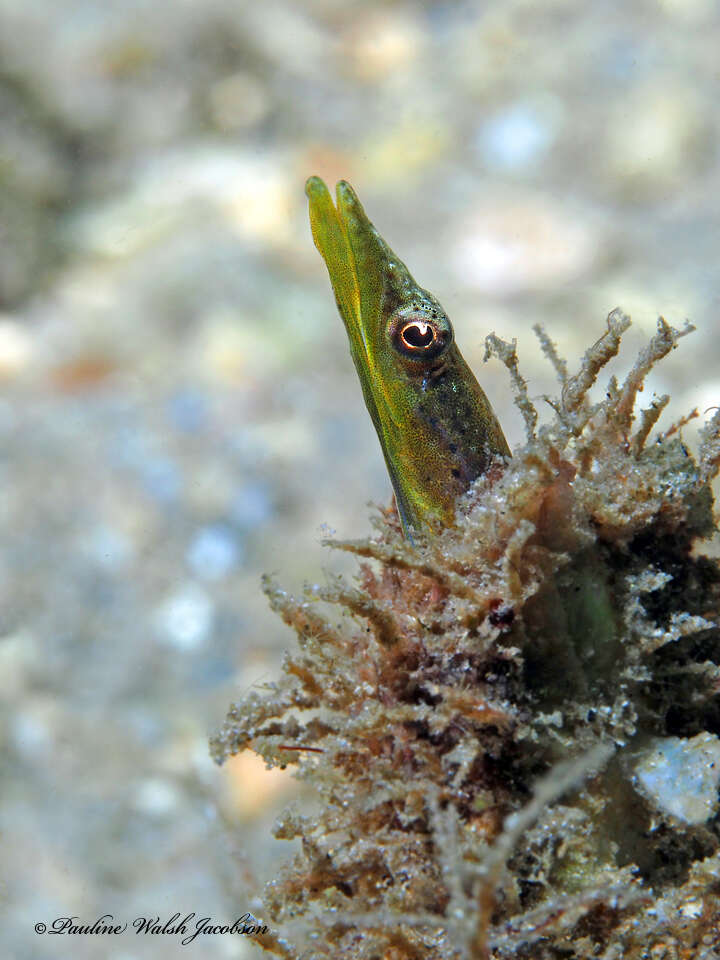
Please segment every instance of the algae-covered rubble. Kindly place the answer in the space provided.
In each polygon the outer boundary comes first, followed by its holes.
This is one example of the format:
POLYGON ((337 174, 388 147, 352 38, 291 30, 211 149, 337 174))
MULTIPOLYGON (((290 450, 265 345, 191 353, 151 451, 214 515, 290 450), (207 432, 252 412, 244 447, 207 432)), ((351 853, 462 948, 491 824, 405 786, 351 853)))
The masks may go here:
POLYGON ((704 732, 692 738, 667 737, 656 740, 643 752, 635 770, 637 784, 661 814, 673 816, 683 822, 691 824, 703 824, 715 815, 720 799, 718 795, 720 784, 720 737, 704 732))
POLYGON ((312 815, 289 811, 276 825, 276 836, 301 839, 299 855, 266 887, 266 919, 274 931, 259 942, 278 956, 377 958, 711 958, 720 950, 720 819, 717 801, 720 719, 720 568, 702 547, 715 530, 710 483, 720 466, 720 412, 705 426, 697 459, 684 447, 678 425, 649 440, 666 398, 635 414, 635 402, 648 372, 684 335, 661 319, 656 333, 621 385, 613 377, 600 403, 587 396, 600 371, 617 352, 630 319, 614 310, 602 337, 587 352, 575 377, 541 331, 540 340, 562 383, 552 422, 541 427, 518 368, 515 347, 489 337, 488 348, 507 363, 527 428, 527 442, 508 462, 499 459, 459 503, 456 524, 413 545, 403 539, 394 511, 379 512, 368 540, 328 543, 361 558, 355 584, 336 578, 296 599, 268 580, 265 587, 272 606, 297 631, 298 643, 286 656, 282 676, 234 707, 211 748, 218 762, 243 749, 254 749, 271 766, 290 766, 317 791, 321 804, 312 815))

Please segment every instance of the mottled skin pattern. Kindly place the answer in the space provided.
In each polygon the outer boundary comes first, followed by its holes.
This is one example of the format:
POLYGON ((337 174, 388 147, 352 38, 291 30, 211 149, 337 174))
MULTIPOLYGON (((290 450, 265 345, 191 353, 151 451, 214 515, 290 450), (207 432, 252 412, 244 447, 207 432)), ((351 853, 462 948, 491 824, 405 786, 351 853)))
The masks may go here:
POLYGON ((417 285, 407 269, 378 234, 349 184, 342 180, 337 186, 337 208, 322 180, 312 176, 305 187, 310 203, 310 220, 315 243, 326 263, 338 306, 346 328, 368 411, 376 428, 391 479, 404 532, 412 540, 412 530, 437 529, 453 524, 456 500, 478 476, 486 471, 495 455, 509 456, 508 445, 488 400, 454 342, 452 326, 438 300, 417 285))

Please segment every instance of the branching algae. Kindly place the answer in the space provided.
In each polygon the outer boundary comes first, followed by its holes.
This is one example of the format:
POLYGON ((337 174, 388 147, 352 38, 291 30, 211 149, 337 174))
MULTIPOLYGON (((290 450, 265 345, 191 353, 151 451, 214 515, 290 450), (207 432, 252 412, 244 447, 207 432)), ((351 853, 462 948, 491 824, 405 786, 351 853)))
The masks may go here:
POLYGON ((542 329, 536 332, 561 384, 551 424, 539 427, 512 346, 491 335, 486 346, 508 366, 527 429, 527 443, 510 458, 493 412, 460 357, 444 369, 463 382, 461 397, 475 423, 465 429, 454 411, 415 415, 429 388, 413 370, 411 387, 385 382, 395 358, 367 362, 372 326, 352 325, 352 317, 384 317, 385 329, 418 350, 452 334, 439 304, 420 289, 371 228, 376 251, 363 259, 351 234, 363 213, 349 187, 340 186, 338 212, 319 180, 309 183, 313 231, 329 267, 370 411, 383 444, 400 511, 379 513, 370 539, 327 544, 361 557, 355 585, 337 578, 297 599, 267 580, 270 604, 298 634, 298 647, 287 655, 281 679, 234 706, 211 748, 218 762, 241 750, 254 749, 271 766, 293 765, 321 798, 317 815, 284 814, 275 836, 301 839, 301 852, 266 889, 266 918, 276 931, 257 940, 278 957, 422 960, 468 958, 709 960, 720 956, 720 629, 720 567, 700 549, 715 531, 710 483, 720 468, 720 411, 704 427, 697 461, 683 447, 677 426, 649 441, 668 397, 658 398, 636 416, 635 403, 645 377, 690 328, 677 331, 664 320, 622 384, 611 378, 604 401, 593 403, 587 392, 616 353, 630 320, 617 309, 573 376, 542 329), (414 434, 407 444, 379 407, 400 389, 414 434))

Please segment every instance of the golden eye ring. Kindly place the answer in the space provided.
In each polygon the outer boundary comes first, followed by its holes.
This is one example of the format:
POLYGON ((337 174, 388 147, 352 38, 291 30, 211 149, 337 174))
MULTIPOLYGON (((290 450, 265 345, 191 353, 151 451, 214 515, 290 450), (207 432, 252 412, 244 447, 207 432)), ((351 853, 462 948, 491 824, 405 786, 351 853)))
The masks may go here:
POLYGON ((425 351, 435 345, 438 339, 437 332, 433 325, 422 320, 414 319, 405 324, 399 332, 403 344, 408 350, 417 351, 425 351))

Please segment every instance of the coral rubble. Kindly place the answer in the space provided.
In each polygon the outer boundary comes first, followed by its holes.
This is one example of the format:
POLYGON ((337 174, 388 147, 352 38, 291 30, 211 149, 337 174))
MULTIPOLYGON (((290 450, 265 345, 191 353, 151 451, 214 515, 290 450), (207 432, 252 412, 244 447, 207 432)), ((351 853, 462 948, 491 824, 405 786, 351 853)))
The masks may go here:
POLYGON ((278 932, 257 939, 277 956, 405 960, 445 958, 565 958, 708 958, 720 956, 720 825, 716 778, 702 767, 715 761, 720 727, 720 566, 698 548, 715 530, 710 482, 720 468, 720 413, 704 429, 697 461, 685 450, 677 427, 648 442, 667 397, 659 398, 635 418, 635 402, 647 373, 684 335, 659 319, 658 331, 621 385, 613 378, 601 403, 587 396, 601 369, 617 352, 629 318, 613 310, 607 331, 589 351, 573 377, 542 330, 539 339, 563 386, 552 423, 539 427, 512 345, 488 337, 488 350, 499 355, 510 369, 529 437, 508 463, 498 460, 459 503, 456 525, 415 545, 403 540, 393 511, 379 513, 371 539, 328 544, 361 557, 357 584, 334 579, 297 600, 269 581, 264 585, 272 606, 298 633, 298 646, 286 656, 282 678, 233 708, 212 747, 216 760, 252 748, 272 766, 292 765, 317 791, 321 805, 313 816, 287 812, 276 826, 276 836, 301 839, 301 852, 266 889, 267 919, 278 932), (677 816, 680 795, 701 790, 690 817, 677 816))

